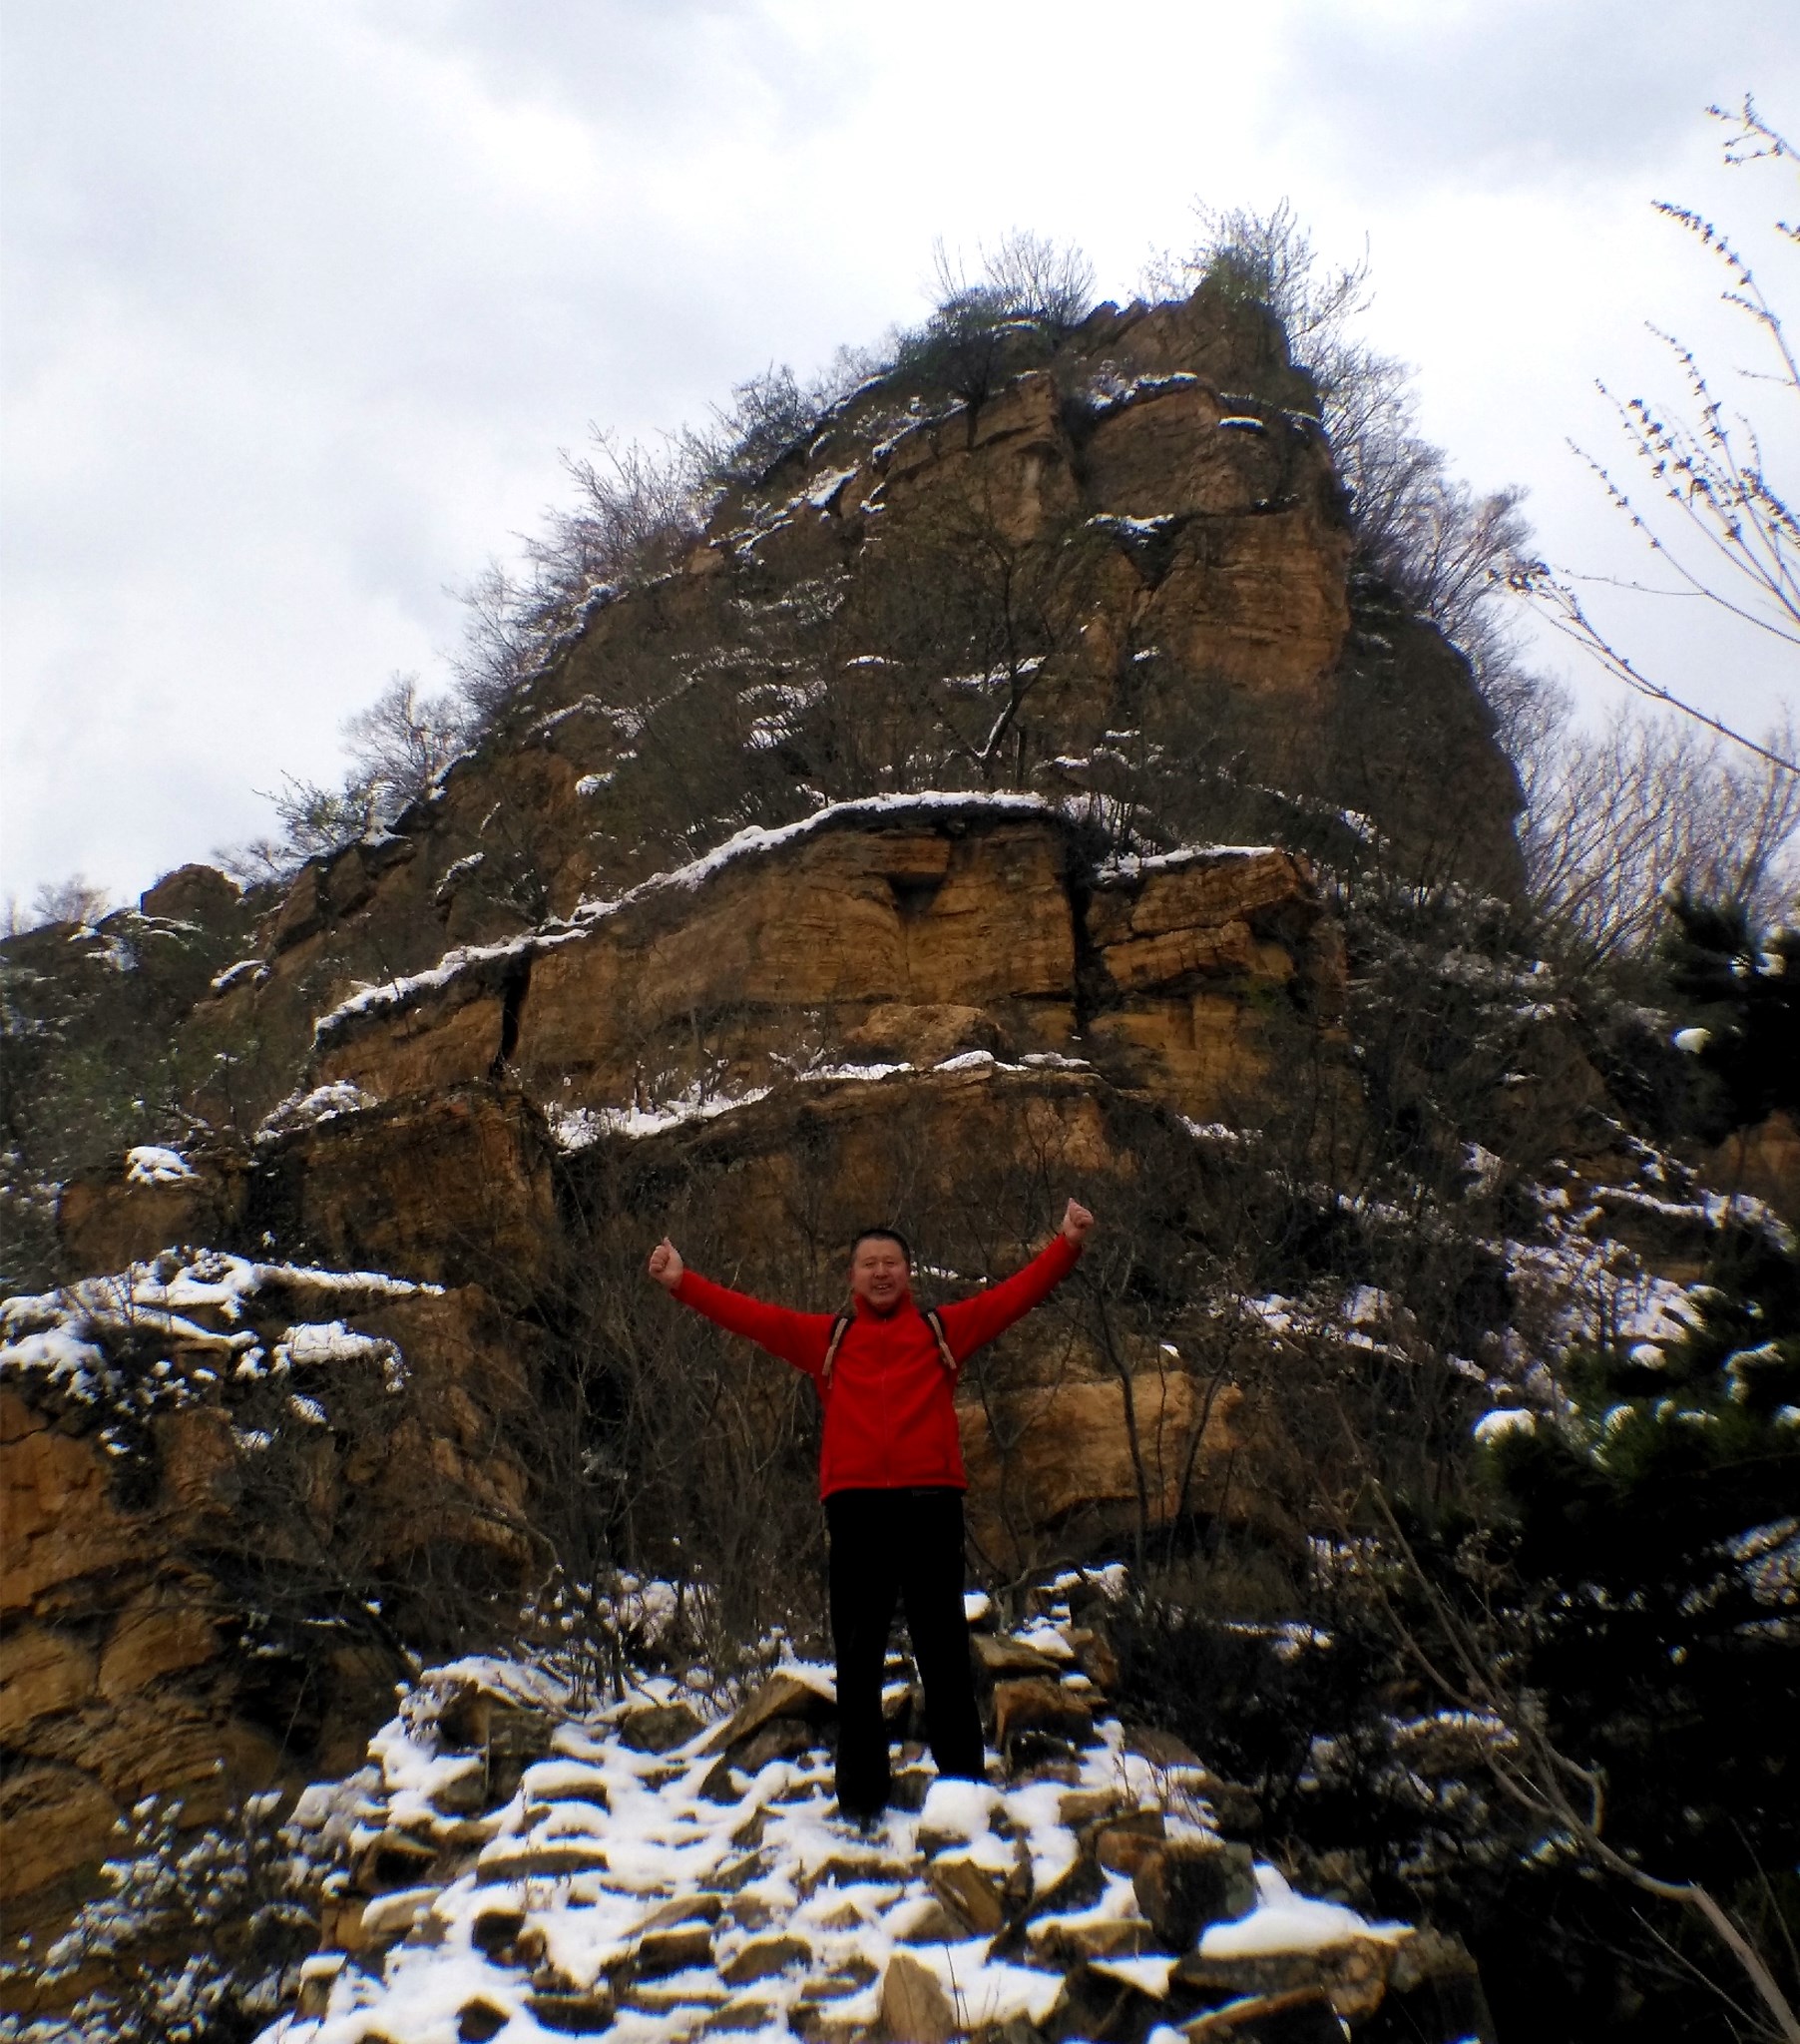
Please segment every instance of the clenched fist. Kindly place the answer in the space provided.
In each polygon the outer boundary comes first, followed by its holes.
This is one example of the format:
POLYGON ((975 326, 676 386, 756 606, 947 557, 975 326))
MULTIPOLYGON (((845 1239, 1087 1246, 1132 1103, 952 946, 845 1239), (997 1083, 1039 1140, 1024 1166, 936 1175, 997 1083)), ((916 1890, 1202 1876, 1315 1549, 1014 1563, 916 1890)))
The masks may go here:
POLYGON ((1095 1222, 1093 1213, 1072 1199, 1068 1202, 1061 1226, 1061 1233, 1074 1247, 1081 1247, 1095 1222))
POLYGON ((666 1236, 652 1253, 648 1265, 648 1276, 672 1294, 678 1288, 684 1273, 683 1260, 670 1239, 666 1236))

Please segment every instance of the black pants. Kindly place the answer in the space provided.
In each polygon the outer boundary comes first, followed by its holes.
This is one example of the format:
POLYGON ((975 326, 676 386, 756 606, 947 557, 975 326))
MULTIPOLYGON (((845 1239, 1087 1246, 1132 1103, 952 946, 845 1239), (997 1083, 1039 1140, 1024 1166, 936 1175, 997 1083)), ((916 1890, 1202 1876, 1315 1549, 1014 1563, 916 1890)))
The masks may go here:
POLYGON ((928 1741, 940 1775, 980 1781, 986 1773, 964 1608, 963 1497, 955 1488, 905 1490, 845 1490, 827 1498, 830 1615, 836 1655, 839 1712, 838 1800, 845 1814, 866 1815, 885 1806, 890 1785, 888 1740, 880 1709, 884 1662, 896 1600, 902 1601, 925 1696, 928 1741))

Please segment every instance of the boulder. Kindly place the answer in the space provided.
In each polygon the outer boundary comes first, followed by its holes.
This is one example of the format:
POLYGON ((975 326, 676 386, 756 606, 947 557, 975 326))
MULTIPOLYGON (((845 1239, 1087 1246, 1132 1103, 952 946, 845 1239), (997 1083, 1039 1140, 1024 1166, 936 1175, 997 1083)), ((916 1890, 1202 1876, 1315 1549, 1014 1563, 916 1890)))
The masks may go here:
POLYGON ((1163 1840, 1139 1858, 1132 1874, 1132 1886, 1139 1908, 1167 1949, 1179 1951, 1191 1946, 1208 1924, 1242 1917, 1255 1907, 1257 1896, 1249 1847, 1239 1844, 1188 1836, 1163 1840))
POLYGON ((538 1879, 563 1879, 583 1872, 604 1870, 608 1863, 605 1845, 598 1839, 582 1837, 557 1837, 534 1840, 500 1838, 482 1850, 476 1869, 477 1884, 492 1885, 538 1879))
POLYGON ((703 1920, 649 1931, 642 1937, 634 1961, 636 1976, 642 1979, 656 1978, 711 1962, 712 1926, 703 1920))
POLYGON ((1028 1732, 1078 1742, 1086 1741, 1092 1730, 1092 1711, 1077 1694, 1049 1679, 1033 1677, 997 1683, 994 1692, 994 1743, 1003 1751, 1028 1732))
POLYGON ((1145 1760, 1154 1768, 1164 1770, 1176 1769, 1201 1771, 1202 1765, 1198 1758, 1186 1744, 1173 1734, 1156 1728, 1132 1726, 1125 1729, 1125 1750, 1145 1760))
POLYGON ((811 1960, 811 1947, 802 1939, 787 1934, 752 1941, 720 1969, 720 1977, 729 1985, 738 1986, 750 1984, 811 1960))
POLYGON ((498 1961, 524 1928, 527 1918, 524 1908, 510 1903, 490 1904, 478 1907, 471 1923, 470 1934, 473 1947, 490 1959, 498 1961))
POLYGON ((1459 1939, 1424 1927, 1398 1946, 1390 1966, 1383 2006, 1397 2033, 1429 2040, 1429 2044, 1472 2038, 1491 2044, 1497 2032, 1475 1962, 1459 1939))
POLYGON ((432 1885, 397 1890, 371 1899, 364 1905, 361 1915, 361 1940, 364 1948, 392 1943, 407 1935, 426 1916, 437 1899, 438 1889, 432 1885))
POLYGON ((1188 1987, 1247 1996, 1306 1994, 1319 1996, 1344 2020, 1362 2022, 1380 2006, 1395 1953, 1391 1941, 1348 1938, 1320 1949, 1270 1953, 1238 1958, 1214 1958, 1191 1952, 1179 1963, 1178 1976, 1188 1987))
POLYGON ((1124 1798, 1124 1792, 1121 1788, 1104 1788, 1075 1789, 1061 1798, 1058 1806, 1060 1823, 1079 1831, 1110 1816, 1119 1809, 1124 1798))
POLYGON ((971 1643, 978 1672, 991 1680, 1003 1677, 1032 1676, 1055 1677, 1060 1671, 1060 1664, 1049 1655, 1022 1641, 1000 1635, 977 1633, 972 1636, 971 1643))
POLYGON ((139 908, 144 916, 173 921, 195 923, 205 927, 229 926, 236 920, 242 901, 241 889, 225 873, 205 864, 191 863, 170 871, 140 895, 139 908))
POLYGON ((529 1992, 526 1998, 531 2015, 540 2028, 557 2034, 599 2035, 612 2027, 616 2012, 615 1997, 606 1982, 601 1981, 584 1990, 570 1991, 540 1989, 529 1992))
POLYGON ((420 1693, 438 1742, 448 1751, 478 1754, 485 1764, 484 1802, 510 1795, 529 1768, 550 1753, 554 1724, 544 1709, 490 1686, 477 1677, 455 1674, 428 1679, 420 1693))
POLYGON ((1119 1687, 1121 1672, 1118 1657, 1105 1631, 1098 1628, 1074 1628, 1068 1635, 1069 1644, 1075 1652, 1078 1666, 1100 1692, 1108 1695, 1119 1687))
POLYGON ((815 1747, 820 1739, 817 1729, 799 1718, 777 1718, 769 1721, 735 1753, 736 1763, 746 1775, 753 1776, 773 1760, 797 1760, 815 1747))
POLYGON ((1005 1892, 986 1871, 967 1858, 943 1854, 928 1862, 925 1876, 935 1897, 964 1926, 966 1935, 991 1936, 1000 1930, 1008 1913, 1005 1892))
POLYGON ((1274 1994, 1241 1997, 1184 2025, 1181 2033, 1194 2044, 1343 2044, 1344 2028, 1325 1995, 1315 1987, 1304 1987, 1274 1994))
POLYGON ((477 1996, 461 2005, 457 2013, 456 2026, 459 2044, 490 2044, 511 2019, 511 2011, 485 1996, 477 1996))
POLYGON ((948 1998, 932 1972, 905 1951, 897 1949, 887 1963, 880 1994, 880 2017, 883 2034, 893 2044, 948 2044, 960 2028, 948 1998))
POLYGON ((810 1725, 822 1724, 835 1714, 835 1695, 822 1672, 817 1675, 782 1669, 765 1681, 707 1740, 708 1751, 727 1751, 749 1740, 773 1719, 794 1719, 810 1725))
POLYGON ((628 1711, 621 1720, 621 1737, 625 1744, 641 1752, 662 1755, 687 1743, 703 1729, 702 1722, 690 1707, 681 1703, 644 1706, 628 1711))
POLYGON ((965 1920, 934 1899, 930 1905, 913 1917, 904 1932, 897 1933, 898 1941, 905 1944, 922 1945, 936 1945, 951 1941, 967 1934, 965 1920))
POLYGON ((1083 1842, 1091 1845, 1097 1863, 1108 1870, 1133 1876, 1152 1854, 1161 1850, 1166 1830, 1165 1819, 1161 1810, 1140 1810, 1100 1822, 1083 1842))

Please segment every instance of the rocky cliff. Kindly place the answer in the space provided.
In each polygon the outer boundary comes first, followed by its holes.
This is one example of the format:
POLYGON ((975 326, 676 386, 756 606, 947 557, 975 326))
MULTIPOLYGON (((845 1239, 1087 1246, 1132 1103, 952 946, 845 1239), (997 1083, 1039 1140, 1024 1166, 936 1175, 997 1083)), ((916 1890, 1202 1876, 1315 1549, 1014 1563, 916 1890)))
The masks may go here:
POLYGON ((1103 309, 1036 363, 960 400, 894 373, 850 395, 655 573, 597 587, 473 749, 391 824, 255 896, 190 870, 94 932, 35 932, 12 962, 84 1059, 158 1078, 180 1121, 57 1188, 58 1287, 5 1306, 4 1886, 15 1922, 42 1931, 87 1888, 114 1819, 150 1793, 184 1797, 188 1821, 352 1764, 408 1657, 506 1629, 546 1584, 690 1564, 741 1626, 775 1622, 817 1548, 806 1474, 815 1419, 798 1386, 681 1320, 640 1281, 644 1248, 667 1228, 704 1270, 828 1308, 849 1232, 872 1218, 906 1225, 940 1292, 1003 1274, 1079 1190, 1105 1222, 1081 1287, 986 1356, 960 1389, 975 1558, 996 1584, 1118 1551, 1171 1555, 1227 1533, 1278 1554, 1304 1552, 1321 1488, 1360 1427, 1415 1468, 1456 1453, 1475 1403, 1524 1397, 1534 1356, 1584 1312, 1657 1314, 1674 1266, 1721 1218, 1620 1127, 1546 978, 1470 947, 1517 889, 1516 786, 1462 659, 1425 625, 1350 582, 1348 517, 1301 373, 1262 309, 1205 289, 1183 304, 1103 309), (1594 1223, 1596 1185, 1661 1235, 1594 1223))

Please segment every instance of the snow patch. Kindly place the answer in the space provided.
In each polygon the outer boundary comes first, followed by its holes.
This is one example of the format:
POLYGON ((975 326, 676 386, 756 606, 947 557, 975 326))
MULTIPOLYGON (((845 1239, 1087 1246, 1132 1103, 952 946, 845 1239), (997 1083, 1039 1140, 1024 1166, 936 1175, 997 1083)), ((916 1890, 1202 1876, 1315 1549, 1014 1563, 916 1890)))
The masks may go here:
POLYGON ((1536 1431, 1537 1415, 1528 1409, 1510 1408, 1491 1411, 1476 1421, 1472 1429, 1475 1440, 1490 1446, 1511 1435, 1529 1436, 1536 1431))
POLYGON ((126 1178, 129 1183, 144 1185, 162 1185, 194 1180, 197 1175, 182 1156, 173 1149, 145 1145, 132 1148, 126 1155, 126 1178))
POLYGON ((1409 1926, 1396 1922, 1369 1922, 1347 1906, 1296 1896, 1278 1870, 1260 1863, 1255 1869, 1258 1905, 1243 1918, 1208 1926, 1196 1947, 1203 1958, 1222 1960, 1298 1952, 1316 1952, 1356 1942, 1396 1943, 1412 1934, 1409 1926))

